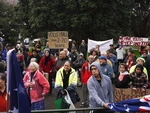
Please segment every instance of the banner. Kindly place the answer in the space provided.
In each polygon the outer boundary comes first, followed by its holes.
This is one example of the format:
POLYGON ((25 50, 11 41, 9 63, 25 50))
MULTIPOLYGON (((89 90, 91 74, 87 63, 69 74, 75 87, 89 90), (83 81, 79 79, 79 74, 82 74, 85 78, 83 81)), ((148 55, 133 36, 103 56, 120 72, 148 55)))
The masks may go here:
POLYGON ((68 31, 51 31, 53 32, 48 32, 49 47, 55 49, 59 49, 68 48, 68 42, 69 44, 68 35, 68 31))
POLYGON ((120 36, 119 39, 119 44, 126 45, 140 46, 147 46, 148 44, 148 38, 134 37, 124 36, 120 36))
POLYGON ((113 39, 108 40, 104 41, 97 41, 89 39, 88 40, 88 52, 90 52, 90 51, 94 46, 95 48, 97 44, 98 45, 100 46, 100 51, 107 51, 109 49, 109 45, 112 44, 113 44, 113 39))

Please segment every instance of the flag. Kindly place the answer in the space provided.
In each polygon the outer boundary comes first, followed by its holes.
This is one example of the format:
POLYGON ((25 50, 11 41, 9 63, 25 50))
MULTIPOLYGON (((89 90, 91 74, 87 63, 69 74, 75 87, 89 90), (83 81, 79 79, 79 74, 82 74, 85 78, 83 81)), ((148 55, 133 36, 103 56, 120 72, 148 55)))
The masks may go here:
POLYGON ((147 95, 141 98, 135 98, 122 101, 114 103, 108 104, 109 108, 114 111, 119 112, 150 112, 150 95, 147 95))
POLYGON ((29 99, 27 94, 23 83, 22 76, 20 69, 14 49, 7 51, 7 91, 9 95, 10 103, 9 113, 31 113, 30 106, 30 104, 29 99))

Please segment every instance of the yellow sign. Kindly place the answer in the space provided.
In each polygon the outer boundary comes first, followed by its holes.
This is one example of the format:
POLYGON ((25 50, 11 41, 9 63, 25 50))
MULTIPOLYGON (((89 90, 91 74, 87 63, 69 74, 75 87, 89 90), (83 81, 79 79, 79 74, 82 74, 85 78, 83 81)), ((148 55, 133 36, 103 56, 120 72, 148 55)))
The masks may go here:
POLYGON ((68 48, 68 41, 69 43, 68 36, 68 31, 51 31, 53 32, 48 32, 49 47, 51 48, 58 49, 68 48))

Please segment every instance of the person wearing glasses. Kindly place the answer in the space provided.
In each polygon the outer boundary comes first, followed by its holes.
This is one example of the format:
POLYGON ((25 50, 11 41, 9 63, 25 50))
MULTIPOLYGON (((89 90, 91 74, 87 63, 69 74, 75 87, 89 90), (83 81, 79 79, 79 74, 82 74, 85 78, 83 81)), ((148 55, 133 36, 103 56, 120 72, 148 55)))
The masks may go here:
MULTIPOLYGON (((92 108, 101 107, 108 108, 108 103, 112 103, 113 101, 113 92, 112 83, 110 77, 108 77, 108 76, 101 73, 100 64, 97 62, 93 62, 90 67, 90 68, 92 75, 89 79, 87 83, 87 85, 89 93, 89 107, 92 108)), ((112 112, 108 109, 103 109, 105 110, 97 110, 91 111, 94 113, 110 113, 112 112)))

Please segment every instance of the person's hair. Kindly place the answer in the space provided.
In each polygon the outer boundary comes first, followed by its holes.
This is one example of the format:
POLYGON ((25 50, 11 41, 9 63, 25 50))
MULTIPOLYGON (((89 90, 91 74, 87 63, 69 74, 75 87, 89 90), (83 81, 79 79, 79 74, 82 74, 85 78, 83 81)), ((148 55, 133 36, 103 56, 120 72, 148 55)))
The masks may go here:
POLYGON ((137 68, 140 68, 143 73, 144 66, 143 68, 143 65, 139 64, 137 65, 136 66, 134 71, 136 71, 137 68))
POLYGON ((6 75, 2 73, 0 73, 0 78, 3 82, 4 80, 6 84, 6 75))
POLYGON ((65 61, 64 65, 67 61, 71 66, 71 61, 69 60, 68 60, 66 61, 65 61))
POLYGON ((38 63, 34 62, 30 62, 29 67, 32 66, 33 66, 37 69, 39 69, 39 67, 38 63))
POLYGON ((2 62, 0 62, 0 73, 4 73, 5 71, 5 64, 2 62))
POLYGON ((119 68, 121 65, 124 66, 125 70, 127 71, 128 70, 128 66, 124 63, 120 63, 119 68))

